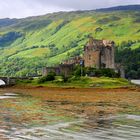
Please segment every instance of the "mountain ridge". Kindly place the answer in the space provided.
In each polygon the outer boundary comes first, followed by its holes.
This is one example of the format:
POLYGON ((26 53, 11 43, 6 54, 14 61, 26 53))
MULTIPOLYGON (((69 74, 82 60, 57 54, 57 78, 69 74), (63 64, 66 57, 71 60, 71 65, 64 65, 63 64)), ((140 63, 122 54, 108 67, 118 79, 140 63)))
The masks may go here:
POLYGON ((138 10, 139 12, 140 8, 140 5, 138 4, 136 5, 123 5, 111 7, 105 8, 96 9, 96 11, 106 12, 107 11, 126 11, 130 10, 133 11, 131 10, 136 11, 138 10))

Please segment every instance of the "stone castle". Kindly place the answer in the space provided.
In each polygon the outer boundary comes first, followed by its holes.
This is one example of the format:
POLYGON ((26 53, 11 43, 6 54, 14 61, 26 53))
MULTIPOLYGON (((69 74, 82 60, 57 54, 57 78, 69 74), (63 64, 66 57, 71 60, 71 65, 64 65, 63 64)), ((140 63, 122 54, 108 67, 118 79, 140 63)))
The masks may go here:
POLYGON ((113 41, 105 40, 98 40, 92 38, 92 36, 89 40, 89 42, 87 44, 84 48, 84 56, 83 56, 85 67, 90 67, 103 68, 107 68, 114 69, 115 67, 115 60, 114 53, 115 55, 114 47, 114 43, 113 41))
POLYGON ((91 36, 88 42, 85 46, 84 48, 83 57, 77 56, 68 60, 65 61, 56 67, 47 67, 43 68, 43 76, 48 74, 50 71, 54 72, 58 75, 63 74, 64 76, 68 76, 73 70, 74 66, 81 63, 82 62, 85 67, 89 67, 101 69, 102 68, 108 68, 116 70, 115 69, 115 50, 114 43, 113 41, 105 40, 97 40, 92 37, 91 36))

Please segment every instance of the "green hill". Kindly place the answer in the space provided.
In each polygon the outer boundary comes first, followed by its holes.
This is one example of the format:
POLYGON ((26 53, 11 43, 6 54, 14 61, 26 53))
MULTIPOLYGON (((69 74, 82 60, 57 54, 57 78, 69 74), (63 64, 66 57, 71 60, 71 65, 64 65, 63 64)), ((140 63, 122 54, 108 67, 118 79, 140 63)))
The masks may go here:
MULTIPOLYGON (((90 35, 98 39, 107 39, 114 40, 116 44, 122 52, 126 48, 136 52, 136 56, 139 50, 140 46, 140 10, 117 10, 114 11, 87 11, 65 12, 61 12, 35 17, 30 17, 22 19, 0 19, 0 24, 0 75, 18 76, 25 75, 34 75, 41 70, 42 67, 46 65, 51 66, 59 63, 64 60, 76 55, 81 55, 83 51, 83 47, 87 41, 90 35)), ((140 70, 140 63, 136 64, 136 69, 132 68, 134 71, 140 70)), ((116 56, 123 58, 120 53, 116 56)), ((115 58, 120 62, 121 61, 119 58, 115 58)), ((128 59, 126 59, 125 64, 126 64, 128 59)), ((140 60, 139 57, 135 58, 140 60)))

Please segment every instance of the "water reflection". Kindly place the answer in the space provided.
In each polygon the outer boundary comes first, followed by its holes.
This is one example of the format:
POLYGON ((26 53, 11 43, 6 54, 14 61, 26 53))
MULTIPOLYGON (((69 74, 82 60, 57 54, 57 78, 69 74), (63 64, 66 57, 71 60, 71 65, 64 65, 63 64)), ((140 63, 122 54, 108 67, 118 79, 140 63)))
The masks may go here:
MULTIPOLYGON (((0 104, 0 139, 20 140, 24 139, 25 140, 61 140, 65 139, 72 140, 103 140, 107 139, 118 140, 131 140, 133 139, 138 140, 140 136, 140 122, 139 118, 140 116, 136 115, 120 115, 116 116, 108 115, 106 116, 103 111, 99 111, 98 115, 92 114, 89 116, 82 116, 78 113, 83 111, 76 110, 74 113, 66 107, 63 108, 62 106, 71 105, 75 108, 78 106, 82 107, 80 103, 74 104, 67 102, 62 102, 46 101, 36 98, 29 96, 24 96, 20 94, 6 93, 5 94, 1 94, 0 99, 1 97, 0 104), (2 98, 7 97, 9 98, 2 98)), ((91 106, 95 104, 86 103, 91 106)))
POLYGON ((131 83, 138 85, 140 85, 140 80, 131 80, 131 83))
POLYGON ((0 99, 3 99, 14 98, 18 98, 16 96, 19 94, 7 93, 6 93, 2 95, 1 94, 0 99))

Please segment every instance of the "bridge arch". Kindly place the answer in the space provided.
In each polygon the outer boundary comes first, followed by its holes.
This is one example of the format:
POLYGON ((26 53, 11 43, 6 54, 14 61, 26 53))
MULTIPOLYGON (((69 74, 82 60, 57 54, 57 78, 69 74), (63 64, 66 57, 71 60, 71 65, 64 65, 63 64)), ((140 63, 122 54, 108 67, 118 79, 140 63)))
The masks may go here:
POLYGON ((6 85, 6 82, 4 80, 0 79, 0 86, 2 86, 6 85))
POLYGON ((0 79, 4 86, 5 85, 7 85, 5 86, 10 85, 11 81, 11 78, 7 77, 0 77, 0 79), (5 84, 4 85, 4 83, 5 83, 5 84))

